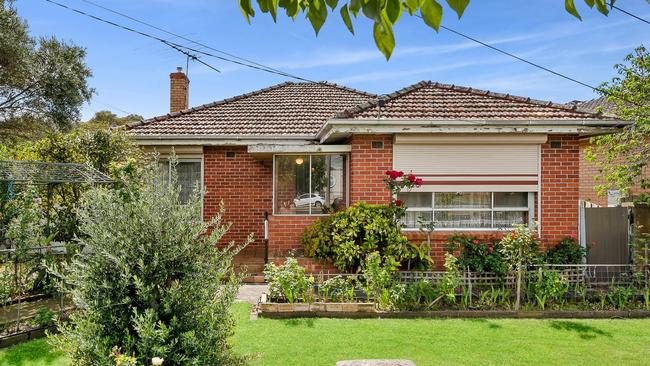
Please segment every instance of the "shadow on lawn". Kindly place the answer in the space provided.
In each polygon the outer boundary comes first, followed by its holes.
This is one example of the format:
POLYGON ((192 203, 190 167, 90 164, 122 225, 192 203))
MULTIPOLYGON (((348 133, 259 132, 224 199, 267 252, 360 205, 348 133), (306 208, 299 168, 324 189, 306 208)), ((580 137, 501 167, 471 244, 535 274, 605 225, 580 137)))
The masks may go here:
POLYGON ((478 323, 484 323, 491 329, 499 329, 503 328, 503 326, 499 324, 495 323, 484 318, 467 318, 462 320, 466 321, 478 323))
POLYGON ((611 333, 602 330, 593 326, 578 322, 572 321, 558 321, 551 321, 550 324, 551 327, 557 330, 563 330, 576 332, 582 339, 593 339, 599 336, 612 337, 611 333))
POLYGON ((301 326, 305 326, 310 328, 314 327, 314 319, 312 318, 292 318, 294 319, 290 319, 282 320, 282 323, 287 326, 294 327, 301 326))

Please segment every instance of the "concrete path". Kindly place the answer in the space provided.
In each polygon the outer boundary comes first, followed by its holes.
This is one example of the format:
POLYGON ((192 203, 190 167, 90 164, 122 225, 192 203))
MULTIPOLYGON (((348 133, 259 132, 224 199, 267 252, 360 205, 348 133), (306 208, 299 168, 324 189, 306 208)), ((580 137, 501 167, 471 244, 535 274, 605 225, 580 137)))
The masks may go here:
POLYGON ((256 306, 263 292, 268 292, 268 285, 264 284, 245 284, 240 287, 239 293, 237 297, 237 300, 250 303, 256 306))

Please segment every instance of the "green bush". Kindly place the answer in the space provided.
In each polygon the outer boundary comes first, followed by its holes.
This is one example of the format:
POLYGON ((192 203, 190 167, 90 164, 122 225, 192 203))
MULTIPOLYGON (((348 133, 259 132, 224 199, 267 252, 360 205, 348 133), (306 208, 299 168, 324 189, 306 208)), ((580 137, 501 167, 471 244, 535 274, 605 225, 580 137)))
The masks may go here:
POLYGON ((397 306, 401 310, 411 311, 424 309, 438 297, 438 292, 433 284, 427 280, 420 280, 409 283, 405 287, 403 296, 397 306))
POLYGON ((54 325, 56 321, 57 313, 51 310, 47 309, 38 309, 32 321, 32 325, 38 327, 49 327, 54 325))
POLYGON ((178 184, 161 184, 153 166, 135 194, 126 194, 121 190, 98 187, 85 192, 78 213, 81 234, 79 242, 84 248, 65 269, 61 275, 66 284, 72 285, 71 294, 77 310, 71 317, 71 322, 60 326, 61 333, 50 339, 54 346, 65 353, 74 365, 116 365, 111 353, 114 348, 127 355, 136 357, 139 365, 148 365, 153 357, 162 357, 169 365, 232 365, 240 363, 240 358, 232 353, 228 340, 233 333, 234 319, 229 309, 238 292, 240 277, 233 273, 232 258, 238 251, 232 245, 220 250, 216 245, 226 229, 220 223, 220 215, 204 222, 201 215, 202 201, 199 192, 194 192, 188 201, 182 201, 178 184))
POLYGON ((545 262, 549 264, 581 264, 586 254, 586 250, 577 242, 575 238, 568 237, 563 239, 556 245, 547 249, 544 255, 545 262))
POLYGON ((372 205, 361 202, 318 221, 305 229, 300 240, 306 255, 308 256, 332 261, 337 268, 343 271, 358 272, 368 254, 378 252, 384 262, 389 258, 403 264, 409 260, 418 258, 417 248, 411 245, 408 240, 401 232, 401 226, 395 223, 393 209, 385 205, 372 205))
POLYGON ((264 271, 265 279, 269 287, 269 294, 273 300, 283 300, 290 303, 301 301, 311 302, 313 298, 313 292, 312 288, 315 278, 306 276, 304 268, 300 266, 295 258, 290 257, 285 259, 285 263, 279 266, 273 263, 266 264, 264 271))
POLYGON ((562 304, 569 289, 568 281, 557 272, 553 271, 544 270, 540 268, 536 273, 530 276, 528 285, 529 291, 528 296, 535 301, 543 311, 548 304, 562 304))
POLYGON ((462 271, 469 269, 471 272, 492 272, 500 275, 504 275, 508 272, 508 267, 504 260, 501 252, 502 248, 499 239, 495 238, 487 241, 483 241, 473 236, 462 234, 454 234, 448 238, 447 251, 452 252, 459 251, 458 261, 458 265, 462 271))
POLYGON ((355 278, 350 276, 336 276, 327 280, 318 286, 318 295, 321 301, 330 302, 353 302, 355 299, 355 290, 359 285, 355 278))

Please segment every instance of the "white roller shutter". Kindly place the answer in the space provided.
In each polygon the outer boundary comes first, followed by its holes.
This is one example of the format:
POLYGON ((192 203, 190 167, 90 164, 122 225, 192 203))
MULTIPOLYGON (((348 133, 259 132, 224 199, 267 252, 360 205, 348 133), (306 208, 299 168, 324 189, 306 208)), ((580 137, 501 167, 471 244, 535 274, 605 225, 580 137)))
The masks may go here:
POLYGON ((452 136, 445 138, 434 136, 427 140, 426 137, 411 138, 398 136, 393 147, 393 161, 394 169, 413 173, 424 179, 425 184, 416 191, 447 192, 494 191, 527 192, 538 191, 540 148, 541 138, 534 139, 529 136, 518 140, 517 136, 508 137, 480 136, 472 137, 452 136), (470 143, 460 143, 465 141, 470 143))

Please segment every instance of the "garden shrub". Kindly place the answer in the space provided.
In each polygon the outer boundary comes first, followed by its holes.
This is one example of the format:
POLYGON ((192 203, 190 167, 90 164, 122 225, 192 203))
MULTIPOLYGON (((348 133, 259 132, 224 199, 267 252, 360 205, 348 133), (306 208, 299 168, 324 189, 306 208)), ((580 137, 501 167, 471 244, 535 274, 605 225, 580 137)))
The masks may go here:
POLYGON ((393 261, 389 257, 387 262, 383 263, 379 252, 372 252, 366 256, 363 268, 363 277, 365 281, 365 290, 367 298, 374 300, 380 310, 389 310, 394 308, 393 293, 390 292, 396 285, 395 273, 397 269, 397 262, 393 261))
POLYGON ((619 310, 623 310, 627 308, 630 303, 634 298, 635 291, 633 287, 629 286, 614 285, 613 282, 606 294, 606 298, 610 305, 614 307, 619 310))
POLYGON ((547 249, 544 255, 544 261, 549 264, 581 264, 586 254, 586 250, 580 245, 574 237, 566 237, 554 246, 547 249))
POLYGON ((84 193, 78 213, 81 234, 79 242, 84 248, 61 275, 66 284, 72 285, 71 294, 77 310, 70 318, 70 323, 58 325, 61 333, 51 338, 52 345, 67 354, 73 365, 115 365, 111 350, 136 358, 138 365, 148 365, 153 357, 162 357, 169 365, 232 365, 242 363, 232 352, 227 339, 233 334, 234 319, 229 309, 237 294, 241 278, 233 272, 231 260, 241 246, 230 245, 221 250, 216 245, 227 229, 220 223, 221 214, 206 222, 201 218, 202 201, 199 192, 195 191, 188 201, 182 201, 178 184, 161 184, 154 167, 150 166, 142 184, 128 184, 120 190, 97 187, 84 193), (138 186, 137 194, 124 194, 123 190, 130 190, 138 186))
POLYGON ((452 252, 459 251, 458 264, 461 270, 468 270, 474 272, 492 272, 501 275, 505 275, 508 270, 508 265, 503 261, 502 248, 499 239, 494 238, 483 241, 474 236, 458 233, 448 237, 448 242, 446 248, 448 252, 452 252))
POLYGON ((35 314, 32 320, 32 325, 36 327, 48 327, 53 326, 56 322, 57 313, 49 309, 38 309, 35 314))
POLYGON ((305 273, 305 269, 299 265, 295 258, 289 256, 282 265, 278 265, 271 263, 266 265, 264 271, 265 279, 269 287, 269 295, 275 300, 283 300, 290 303, 301 301, 311 302, 313 295, 312 287, 314 282, 314 277, 308 277, 305 273))
POLYGON ((545 270, 540 269, 529 277, 528 288, 530 298, 535 301, 542 310, 544 310, 547 304, 562 304, 569 289, 568 281, 557 272, 545 270))
POLYGON ((403 295, 397 306, 401 310, 411 311, 424 309, 438 297, 438 292, 433 284, 427 280, 417 280, 406 285, 404 291, 403 295))
POLYGON ((359 284, 355 278, 350 276, 335 276, 335 277, 328 279, 318 286, 318 295, 321 301, 330 302, 353 302, 355 299, 355 291, 359 284))
POLYGON ((306 256, 323 259, 332 261, 339 270, 353 272, 359 272, 365 259, 370 253, 377 252, 381 255, 383 261, 390 259, 402 263, 415 256, 413 249, 408 240, 401 232, 401 226, 395 225, 393 211, 387 205, 373 205, 360 202, 344 210, 331 215, 316 222, 307 228, 303 233, 300 240, 306 256))

